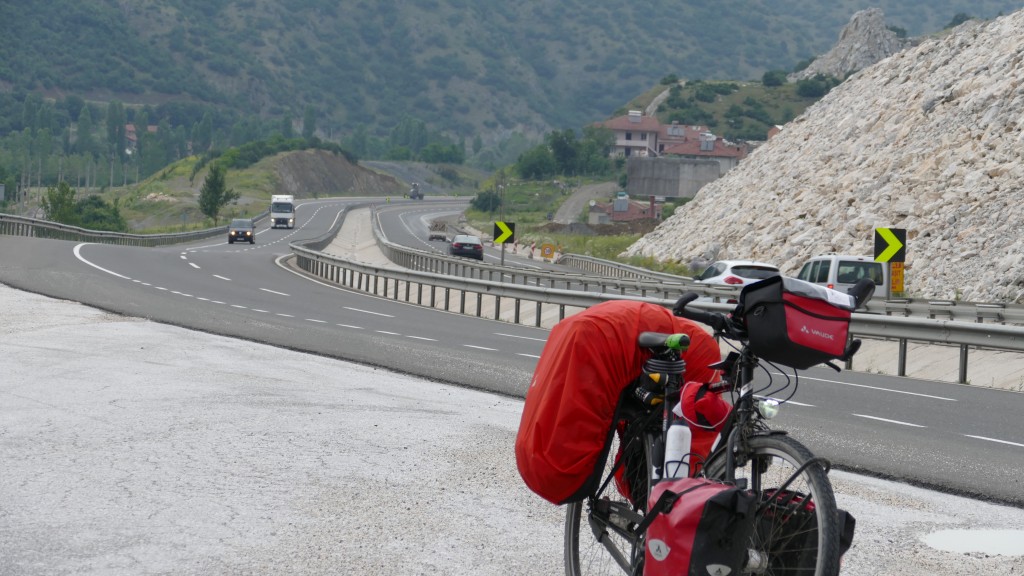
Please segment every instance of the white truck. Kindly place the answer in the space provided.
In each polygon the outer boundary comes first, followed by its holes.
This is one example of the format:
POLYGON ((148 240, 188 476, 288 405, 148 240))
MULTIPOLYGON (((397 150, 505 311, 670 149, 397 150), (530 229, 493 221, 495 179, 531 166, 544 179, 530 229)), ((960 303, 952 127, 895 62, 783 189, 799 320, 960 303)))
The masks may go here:
POLYGON ((443 241, 447 241, 448 237, 447 223, 443 221, 434 221, 429 224, 428 241, 438 240, 443 241))
POLYGON ((295 224, 295 207, 293 195, 272 195, 270 213, 271 228, 285 227, 289 229, 293 228, 295 224))

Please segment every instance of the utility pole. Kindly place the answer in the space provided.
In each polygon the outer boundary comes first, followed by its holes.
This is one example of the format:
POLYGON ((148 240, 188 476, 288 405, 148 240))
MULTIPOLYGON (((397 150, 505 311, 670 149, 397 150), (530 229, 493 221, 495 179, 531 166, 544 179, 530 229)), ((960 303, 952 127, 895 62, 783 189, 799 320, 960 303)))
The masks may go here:
MULTIPOLYGON (((499 180, 498 186, 500 199, 499 210, 499 221, 504 222, 504 214, 505 192, 504 178, 502 176, 499 180)), ((505 262, 505 245, 504 241, 501 245, 500 265, 504 268, 505 262)))

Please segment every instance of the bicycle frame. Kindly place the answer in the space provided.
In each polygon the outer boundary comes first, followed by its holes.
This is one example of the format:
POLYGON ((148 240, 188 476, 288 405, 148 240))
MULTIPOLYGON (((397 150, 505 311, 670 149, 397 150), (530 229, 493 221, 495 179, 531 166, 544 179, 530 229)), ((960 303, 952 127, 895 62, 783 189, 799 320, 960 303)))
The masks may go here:
POLYGON ((752 385, 754 370, 758 365, 758 361, 744 344, 728 369, 732 372, 727 372, 727 378, 731 379, 730 390, 738 391, 738 395, 720 433, 720 437, 725 439, 725 443, 719 442, 707 457, 709 461, 725 450, 727 476, 725 481, 735 484, 735 457, 738 452, 744 452, 737 449, 738 444, 746 439, 762 421, 760 413, 757 409, 754 399, 754 393, 752 385))

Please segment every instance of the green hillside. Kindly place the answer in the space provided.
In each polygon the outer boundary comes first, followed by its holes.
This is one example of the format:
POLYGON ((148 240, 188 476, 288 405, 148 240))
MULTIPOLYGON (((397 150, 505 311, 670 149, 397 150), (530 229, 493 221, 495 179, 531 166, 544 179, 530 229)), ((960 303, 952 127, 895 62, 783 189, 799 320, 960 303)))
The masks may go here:
MULTIPOLYGON (((213 121, 229 126, 240 118, 301 120, 309 108, 315 112, 318 135, 334 141, 361 128, 382 137, 405 116, 420 119, 433 129, 464 138, 481 137, 485 146, 515 131, 534 136, 555 128, 576 127, 609 116, 620 104, 669 73, 685 79, 756 80, 769 69, 790 69, 798 62, 827 51, 854 12, 869 7, 882 7, 889 23, 915 36, 939 30, 959 12, 985 18, 1020 8, 1020 2, 1007 0, 726 0, 711 3, 655 0, 638 5, 604 0, 473 2, 466 0, 384 0, 348 2, 325 0, 49 0, 48 2, 0 2, 0 92, 38 92, 54 98, 75 94, 89 100, 161 106, 171 125, 189 125, 203 115, 196 106, 211 106, 221 112, 213 121)), ((0 135, 19 126, 9 120, 0 125, 0 135)))

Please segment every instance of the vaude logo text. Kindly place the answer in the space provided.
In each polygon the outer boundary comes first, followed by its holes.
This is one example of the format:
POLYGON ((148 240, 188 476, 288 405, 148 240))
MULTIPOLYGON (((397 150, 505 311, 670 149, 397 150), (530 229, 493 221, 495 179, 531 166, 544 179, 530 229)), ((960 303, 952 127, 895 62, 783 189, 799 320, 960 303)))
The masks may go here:
POLYGON ((810 328, 806 325, 802 325, 801 332, 807 334, 821 338, 834 341, 835 336, 833 334, 821 331, 821 330, 810 328))

